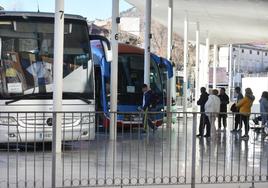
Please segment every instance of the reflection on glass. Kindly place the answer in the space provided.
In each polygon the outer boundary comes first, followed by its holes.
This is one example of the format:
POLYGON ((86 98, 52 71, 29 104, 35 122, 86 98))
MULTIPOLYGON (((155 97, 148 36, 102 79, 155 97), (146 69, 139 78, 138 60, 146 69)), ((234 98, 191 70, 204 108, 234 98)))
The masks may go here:
MULTIPOLYGON (((47 22, 31 22, 17 21, 15 22, 8 22, 14 24, 4 24, 0 25, 1 58, 0 73, 0 93, 2 98, 7 99, 32 94, 30 95, 36 94, 35 98, 38 98, 40 93, 48 93, 45 98, 51 98, 53 90, 52 84, 53 82, 53 60, 54 28, 53 23, 47 22)), ((63 81, 63 93, 73 93, 85 98, 93 98, 93 84, 92 65, 89 60, 89 54, 87 26, 81 23, 65 23, 64 36, 63 81)), ((73 95, 63 95, 65 98, 73 95)))

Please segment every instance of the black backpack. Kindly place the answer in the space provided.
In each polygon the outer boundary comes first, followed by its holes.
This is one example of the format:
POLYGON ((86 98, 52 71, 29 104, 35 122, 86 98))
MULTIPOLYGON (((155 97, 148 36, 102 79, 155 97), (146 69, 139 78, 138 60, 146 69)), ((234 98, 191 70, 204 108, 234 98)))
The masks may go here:
POLYGON ((234 113, 239 112, 238 108, 236 107, 236 103, 235 103, 231 106, 230 110, 232 110, 230 111, 234 113))
POLYGON ((156 107, 160 102, 161 98, 160 97, 158 93, 157 95, 157 93, 152 91, 151 94, 150 106, 153 108, 157 108, 156 107))

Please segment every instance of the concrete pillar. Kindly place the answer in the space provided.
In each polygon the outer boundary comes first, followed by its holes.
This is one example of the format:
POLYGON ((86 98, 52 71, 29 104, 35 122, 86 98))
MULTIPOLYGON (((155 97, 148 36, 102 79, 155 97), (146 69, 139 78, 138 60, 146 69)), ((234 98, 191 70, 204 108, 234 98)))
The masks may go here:
POLYGON ((199 97, 200 93, 200 85, 199 72, 200 68, 199 70, 200 56, 200 33, 199 24, 197 21, 196 25, 197 29, 196 27, 196 59, 195 76, 195 102, 197 107, 197 101, 199 97))
POLYGON ((111 73, 111 81, 110 94, 111 92, 110 101, 110 111, 112 112, 110 115, 110 140, 116 140, 117 134, 117 114, 114 112, 117 112, 117 108, 118 82, 118 27, 119 21, 118 23, 119 13, 119 0, 113 0, 112 5, 112 33, 111 38, 112 54, 113 60, 112 58, 111 73))
POLYGON ((217 83, 216 71, 217 67, 218 59, 218 46, 216 45, 214 45, 214 52, 213 67, 213 88, 216 89, 217 83))
MULTIPOLYGON (((172 55, 173 31, 173 0, 169 0, 168 11, 168 33, 167 50, 167 59, 170 61, 172 61, 172 55)), ((167 97, 167 113, 168 111, 167 118, 167 126, 170 126, 172 122, 172 114, 168 113, 171 111, 171 106, 172 100, 171 102, 172 96, 172 79, 169 79, 168 75, 167 77, 167 93, 166 91, 167 97)), ((176 75, 172 76, 175 77, 175 76, 176 75)))
MULTIPOLYGON (((183 83, 184 81, 183 88, 183 96, 184 94, 183 100, 184 98, 183 103, 183 112, 187 112, 187 94, 188 78, 187 66, 188 64, 188 19, 189 18, 185 17, 184 24, 184 61, 183 68, 184 66, 183 79, 183 83)), ((186 121, 185 117, 184 120, 186 121)))
POLYGON ((58 31, 54 33, 54 48, 53 71, 53 112, 54 110, 53 117, 53 126, 52 149, 52 169, 51 176, 52 180, 51 183, 51 187, 56 187, 56 182, 57 182, 56 178, 57 174, 57 164, 60 164, 57 159, 61 155, 62 129, 62 114, 54 112, 62 112, 62 98, 63 78, 62 80, 63 72, 63 55, 64 49, 63 51, 64 45, 64 0, 55 0, 54 31, 58 31))
POLYGON ((204 80, 205 86, 208 92, 209 90, 209 65, 210 49, 210 41, 208 36, 206 39, 206 49, 204 67, 204 78, 205 76, 204 80))
POLYGON ((151 6, 152 0, 146 0, 145 11, 145 19, 144 23, 145 29, 144 42, 144 51, 145 49, 144 58, 144 83, 150 86, 150 49, 151 31, 151 6))

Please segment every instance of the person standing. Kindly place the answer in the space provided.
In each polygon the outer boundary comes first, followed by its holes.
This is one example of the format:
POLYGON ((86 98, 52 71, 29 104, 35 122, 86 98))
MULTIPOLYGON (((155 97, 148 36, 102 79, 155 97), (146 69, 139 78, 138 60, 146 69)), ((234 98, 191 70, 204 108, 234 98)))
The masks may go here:
POLYGON ((212 89, 212 94, 210 95, 209 96, 207 101, 205 105, 205 111, 207 118, 208 116, 209 122, 209 123, 206 128, 206 133, 205 137, 210 137, 212 133, 213 136, 216 133, 215 120, 218 115, 220 111, 220 104, 221 102, 219 97, 218 96, 218 90, 214 89, 213 91, 212 89))
POLYGON ((209 94, 206 92, 206 88, 205 87, 201 87, 200 91, 201 93, 199 100, 197 101, 197 105, 201 106, 200 107, 200 112, 201 112, 199 128, 199 135, 198 133, 197 137, 202 137, 204 133, 204 129, 205 125, 209 123, 208 117, 206 116, 205 111, 205 105, 208 99, 209 94))
MULTIPOLYGON (((236 107, 236 105, 233 107, 237 108, 232 112, 236 113, 235 116, 235 128, 231 131, 234 132, 241 131, 242 127, 241 117, 239 113, 237 112, 239 112, 239 108, 236 107), (239 125, 239 129, 238 127, 239 125)), ((236 103, 240 103, 238 102, 243 99, 244 96, 243 95, 241 92, 241 88, 240 87, 236 87, 235 90, 236 96, 237 94, 237 99, 236 103)))
POLYGON ((263 128, 266 124, 267 127, 267 121, 268 117, 267 119, 268 107, 268 92, 264 91, 262 94, 261 99, 259 101, 260 105, 260 109, 262 124, 263 128))
POLYGON ((150 90, 146 84, 143 84, 142 88, 143 96, 142 109, 144 112, 143 120, 144 124, 144 128, 145 132, 147 129, 147 125, 149 125, 150 128, 154 130, 158 129, 157 128, 153 123, 152 121, 150 112, 152 108, 153 99, 153 95, 151 90, 150 90))
POLYGON ((244 124, 245 128, 245 135, 242 136, 241 139, 246 140, 250 139, 249 138, 248 131, 249 133, 249 119, 251 111, 251 108, 255 99, 255 96, 254 96, 252 91, 251 88, 246 88, 245 91, 245 97, 236 104, 237 105, 235 106, 239 108, 239 112, 241 116, 241 120, 244 124))
POLYGON ((218 117, 218 130, 221 130, 221 121, 223 124, 224 130, 226 130, 227 124, 227 106, 229 103, 229 98, 225 91, 225 88, 222 88, 221 87, 219 96, 220 100, 220 113, 218 117))

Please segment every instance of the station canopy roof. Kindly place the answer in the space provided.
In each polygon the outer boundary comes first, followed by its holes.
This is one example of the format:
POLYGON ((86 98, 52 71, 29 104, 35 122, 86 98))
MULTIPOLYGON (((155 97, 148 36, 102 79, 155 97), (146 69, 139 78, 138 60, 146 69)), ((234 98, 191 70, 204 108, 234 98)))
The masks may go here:
MULTIPOLYGON (((196 22, 200 22, 200 39, 203 44, 208 35, 212 44, 234 44, 243 43, 268 44, 268 0, 173 0, 174 15, 173 16, 174 32, 183 37, 185 15, 188 15, 189 25, 189 40, 195 41, 196 22)), ((168 0, 152 0, 152 18, 166 26, 167 26, 167 14, 168 0)), ((142 11, 145 9, 145 0, 125 0, 142 11)))

